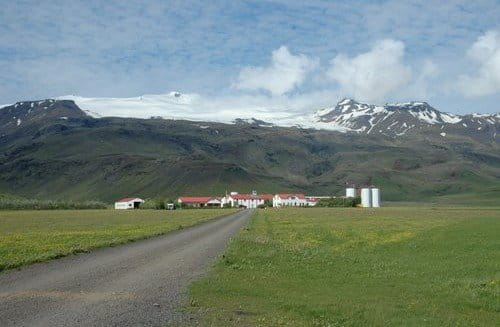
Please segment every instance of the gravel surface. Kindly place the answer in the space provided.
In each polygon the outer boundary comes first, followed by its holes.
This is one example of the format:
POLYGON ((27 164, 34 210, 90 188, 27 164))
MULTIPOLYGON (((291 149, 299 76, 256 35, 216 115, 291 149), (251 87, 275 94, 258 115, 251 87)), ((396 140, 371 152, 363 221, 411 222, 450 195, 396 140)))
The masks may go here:
POLYGON ((170 323, 185 322, 188 317, 178 310, 186 296, 186 286, 205 272, 218 254, 223 251, 229 239, 237 233, 248 221, 251 215, 252 210, 243 210, 230 216, 218 219, 166 235, 115 247, 97 250, 90 253, 71 256, 10 271, 0 273, 0 327, 13 326, 164 326, 170 323))

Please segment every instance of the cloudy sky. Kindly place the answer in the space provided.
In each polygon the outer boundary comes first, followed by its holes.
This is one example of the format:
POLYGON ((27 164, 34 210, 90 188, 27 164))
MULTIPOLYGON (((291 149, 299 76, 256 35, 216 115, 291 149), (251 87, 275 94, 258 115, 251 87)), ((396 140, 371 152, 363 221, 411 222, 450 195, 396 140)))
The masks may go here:
POLYGON ((427 101, 439 109, 456 113, 500 111, 500 2, 496 0, 399 1, 308 1, 296 0, 252 1, 132 1, 49 1, 0 1, 0 104, 72 94, 87 97, 132 97, 144 94, 163 94, 174 90, 228 103, 257 102, 260 106, 280 104, 292 110, 311 110, 336 103, 340 98, 349 97, 373 103, 419 100, 427 101))

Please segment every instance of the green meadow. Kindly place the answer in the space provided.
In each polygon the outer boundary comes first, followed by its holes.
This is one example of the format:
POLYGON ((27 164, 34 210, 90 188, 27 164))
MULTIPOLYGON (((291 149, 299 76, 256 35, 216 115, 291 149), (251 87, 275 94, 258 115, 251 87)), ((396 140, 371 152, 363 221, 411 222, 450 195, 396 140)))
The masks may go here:
POLYGON ((47 260, 79 252, 86 252, 100 247, 111 246, 162 234, 189 226, 234 212, 236 210, 220 209, 209 210, 177 210, 173 211, 159 210, 65 210, 28 211, 24 210, 8 211, 0 211, 0 271, 6 269, 13 268, 28 264, 47 260))
POLYGON ((187 309, 208 326, 500 326, 500 208, 394 208, 375 209, 334 208, 259 210, 249 225, 234 240, 206 277, 192 284, 187 309))

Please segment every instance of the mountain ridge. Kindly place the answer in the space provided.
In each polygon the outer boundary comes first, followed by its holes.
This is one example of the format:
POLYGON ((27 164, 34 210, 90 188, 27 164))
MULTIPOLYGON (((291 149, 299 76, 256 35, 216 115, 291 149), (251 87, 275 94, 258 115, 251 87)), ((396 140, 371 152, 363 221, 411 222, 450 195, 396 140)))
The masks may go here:
POLYGON ((414 128, 428 127, 435 124, 444 130, 440 133, 446 133, 445 127, 450 127, 455 132, 462 130, 467 132, 474 128, 478 131, 482 130, 488 134, 496 141, 497 131, 500 126, 500 114, 474 114, 458 115, 442 112, 429 105, 427 102, 414 102, 387 104, 380 106, 361 103, 349 98, 344 98, 335 107, 327 108, 317 111, 314 115, 316 121, 332 124, 354 132, 370 134, 371 133, 380 133, 385 135, 394 137, 403 135, 414 128))
POLYGON ((199 98, 195 95, 186 95, 179 92, 171 92, 165 95, 148 95, 132 98, 111 98, 110 102, 106 102, 105 98, 87 98, 71 96, 43 100, 18 102, 0 109, 29 105, 42 101, 71 101, 87 115, 96 118, 106 117, 179 119, 240 124, 244 123, 257 124, 264 126, 278 126, 321 129, 370 134, 377 133, 392 137, 398 137, 404 135, 413 129, 424 128, 435 125, 443 129, 440 133, 444 138, 448 132, 448 127, 453 132, 458 133, 479 134, 497 140, 497 132, 500 127, 500 113, 488 114, 477 114, 477 113, 458 115, 439 111, 426 102, 387 103, 383 105, 378 105, 362 103, 349 98, 341 99, 336 106, 320 109, 311 114, 297 114, 286 117, 260 117, 256 116, 240 117, 233 113, 231 117, 226 118, 223 114, 216 113, 198 117, 197 111, 185 112, 199 98), (148 104, 154 108, 158 106, 168 112, 173 105, 175 108, 171 115, 154 115, 156 109, 151 109, 148 115, 148 104), (105 101, 105 109, 101 108, 96 101, 105 101), (143 107, 134 108, 139 102, 143 107), (138 110, 141 114, 137 115, 138 110))

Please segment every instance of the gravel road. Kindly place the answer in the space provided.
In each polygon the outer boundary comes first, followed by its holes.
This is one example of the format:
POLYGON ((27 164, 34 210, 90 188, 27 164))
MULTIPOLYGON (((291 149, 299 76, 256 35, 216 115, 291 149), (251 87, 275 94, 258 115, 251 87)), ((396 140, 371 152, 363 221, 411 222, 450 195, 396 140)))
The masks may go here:
POLYGON ((6 272, 0 274, 0 327, 13 326, 163 326, 185 320, 186 316, 179 311, 180 306, 186 295, 186 287, 190 282, 206 272, 217 255, 223 251, 229 239, 237 233, 248 221, 252 213, 252 210, 242 210, 230 216, 218 219, 166 235, 115 247, 97 250, 90 253, 75 255, 6 272))

